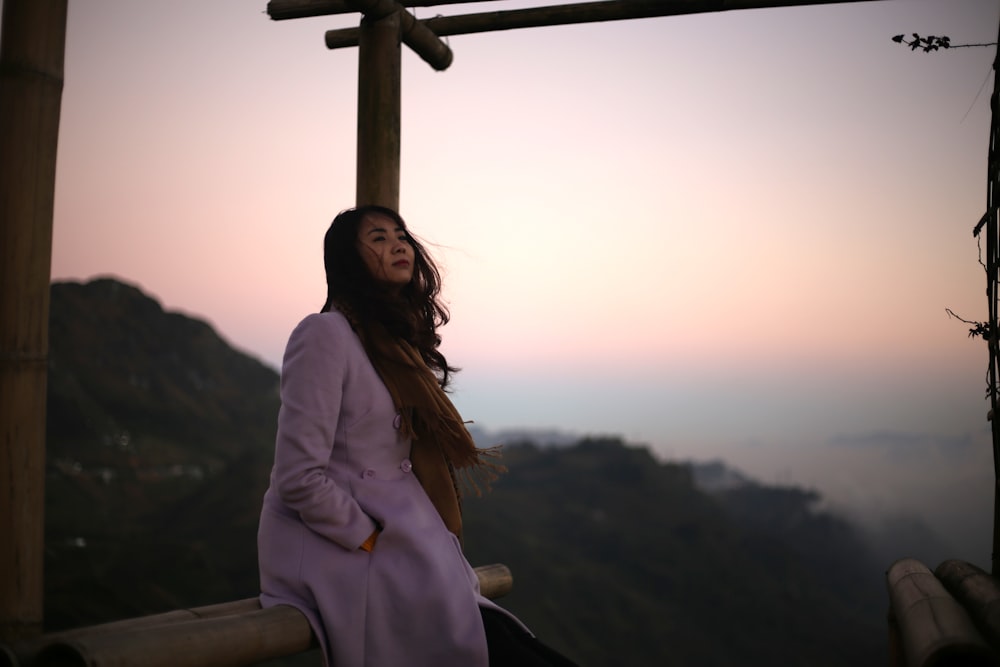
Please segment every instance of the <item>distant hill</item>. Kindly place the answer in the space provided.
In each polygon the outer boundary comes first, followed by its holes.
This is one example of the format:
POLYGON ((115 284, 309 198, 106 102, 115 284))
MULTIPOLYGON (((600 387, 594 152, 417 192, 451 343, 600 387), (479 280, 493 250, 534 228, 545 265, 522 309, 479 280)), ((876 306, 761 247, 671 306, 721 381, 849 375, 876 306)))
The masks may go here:
MULTIPOLYGON (((502 601, 548 641, 585 665, 850 665, 887 663, 883 566, 848 522, 816 510, 818 497, 807 490, 759 486, 724 468, 660 463, 646 450, 613 438, 599 438, 551 448, 525 442, 504 448, 508 472, 485 497, 465 499, 466 550, 473 565, 502 562, 514 571, 514 591, 502 601)), ((107 278, 84 284, 53 284, 49 391, 46 532, 46 624, 53 629, 256 595, 256 519, 270 466, 278 402, 276 371, 229 347, 205 322, 167 311, 137 288, 107 278)))
POLYGON ((543 636, 554 639, 586 665, 642 664, 721 665, 814 665, 885 664, 883 571, 850 526, 832 516, 813 512, 814 495, 795 489, 775 489, 751 484, 712 496, 696 489, 690 466, 658 463, 649 451, 612 439, 584 440, 572 448, 509 447, 504 455, 511 470, 487 497, 467 500, 468 552, 473 562, 494 559, 508 564, 515 574, 515 589, 505 603, 543 636))
POLYGON ((51 290, 47 433, 46 528, 46 622, 49 627, 63 627, 256 593, 257 582, 253 531, 271 457, 278 404, 278 372, 231 348, 206 322, 163 310, 160 304, 134 287, 109 278, 83 283, 55 283, 51 290), (197 515, 184 510, 197 497, 217 491, 223 494, 211 515, 197 515), (227 502, 232 515, 221 516, 218 508, 227 502))

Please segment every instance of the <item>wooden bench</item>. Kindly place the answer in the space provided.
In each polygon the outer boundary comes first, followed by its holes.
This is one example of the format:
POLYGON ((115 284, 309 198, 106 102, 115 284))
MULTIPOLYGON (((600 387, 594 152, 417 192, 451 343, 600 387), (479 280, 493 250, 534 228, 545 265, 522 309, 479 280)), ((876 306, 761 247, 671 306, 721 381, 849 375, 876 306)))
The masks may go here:
MULTIPOLYGON (((287 605, 261 609, 258 598, 242 600, 124 620, 54 633, 0 647, 0 667, 128 667, 239 667, 274 658, 300 653, 316 646, 308 620, 296 609, 287 605)), ((507 566, 495 564, 475 568, 482 594, 494 600, 507 594, 512 589, 512 576, 507 566)))

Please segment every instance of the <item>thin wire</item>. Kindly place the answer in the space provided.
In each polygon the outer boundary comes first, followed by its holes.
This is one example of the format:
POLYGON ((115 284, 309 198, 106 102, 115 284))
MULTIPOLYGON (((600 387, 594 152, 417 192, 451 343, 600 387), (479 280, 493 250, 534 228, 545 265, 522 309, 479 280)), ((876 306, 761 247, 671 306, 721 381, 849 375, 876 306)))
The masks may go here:
POLYGON ((984 78, 984 80, 976 96, 970 106, 961 119, 960 124, 964 123, 967 117, 975 105, 989 80, 991 74, 993 70, 993 64, 991 64, 984 78))

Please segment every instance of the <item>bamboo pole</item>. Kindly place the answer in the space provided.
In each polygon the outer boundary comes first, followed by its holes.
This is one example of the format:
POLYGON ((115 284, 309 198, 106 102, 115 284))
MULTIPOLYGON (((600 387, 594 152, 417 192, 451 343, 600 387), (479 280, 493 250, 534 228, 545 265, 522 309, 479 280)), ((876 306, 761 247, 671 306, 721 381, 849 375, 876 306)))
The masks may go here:
POLYGON ((896 561, 889 569, 886 576, 892 613, 898 626, 899 640, 906 664, 915 667, 928 667, 932 665, 953 664, 969 667, 995 665, 996 656, 979 633, 968 614, 927 567, 915 559, 906 558, 896 561))
MULTIPOLYGON (((343 14, 357 11, 357 9, 346 0, 270 0, 267 4, 267 13, 272 20, 283 20, 343 14)), ((426 7, 449 4, 462 4, 470 2, 487 2, 496 0, 405 0, 399 4, 405 7, 426 7)))
POLYGON ((963 607, 969 614, 988 642, 993 646, 1000 647, 1000 582, 995 578, 974 565, 960 560, 953 559, 942 562, 935 570, 935 574, 949 592, 963 607))
MULTIPOLYGON (((426 25, 437 37, 515 29, 669 16, 733 10, 866 2, 871 0, 607 0, 600 2, 589 2, 514 10, 436 17, 417 22, 426 25)), ((346 28, 325 32, 325 42, 330 50, 358 45, 358 28, 346 28)))
MULTIPOLYGON (((1000 45, 994 60, 994 89, 991 98, 991 121, 987 167, 986 258, 988 317, 988 335, 986 339, 988 350, 988 375, 994 475, 994 520, 992 541, 991 570, 995 575, 1000 574, 1000 412, 998 408, 997 372, 1000 361, 1000 329, 998 329, 997 295, 998 267, 998 198, 1000 186, 1000 157, 997 144, 1000 139, 1000 97, 1000 45)), ((1000 27, 998 27, 998 41, 1000 41, 1000 27)))
MULTIPOLYGON (((270 0, 267 4, 267 13, 272 20, 282 20, 342 14, 355 11, 347 0, 270 0)), ((685 4, 711 5, 712 9, 696 9, 692 11, 721 11, 729 9, 751 8, 744 2, 719 0, 697 3, 690 0, 681 0, 685 4)), ((400 4, 407 7, 430 7, 443 5, 490 1, 493 0, 403 0, 400 4)), ((775 1, 763 6, 769 7, 779 7, 812 4, 818 4, 815 0, 787 0, 783 2, 775 1)), ((848 2, 871 1, 875 0, 821 0, 826 4, 848 2)), ((657 0, 664 4, 672 0, 657 0)))
POLYGON ((354 9, 341 0, 269 0, 266 7, 267 15, 273 20, 283 20, 349 13, 355 11, 354 9))
POLYGON ((235 615, 180 622, 107 634, 80 635, 53 643, 40 652, 34 664, 40 667, 123 667, 135 665, 146 667, 239 667, 261 661, 303 652, 313 647, 313 636, 309 622, 303 614, 293 607, 280 605, 235 615))
POLYGON ((0 640, 6 641, 40 634, 43 620, 43 593, 45 413, 52 227, 56 157, 64 62, 67 0, 5 0, 0 41, 0 279, 0 640))
MULTIPOLYGON (((94 666, 131 665, 185 667, 220 667, 252 664, 267 659, 299 653, 314 645, 310 626, 303 615, 292 607, 280 606, 261 611, 258 597, 243 600, 163 613, 60 632, 0 647, 0 667, 15 667, 33 665, 84 665, 94 666)), ((502 597, 512 590, 512 574, 502 563, 475 567, 481 594, 490 599, 502 597)))
POLYGON ((13 667, 32 664, 42 650, 53 643, 71 641, 76 638, 130 632, 182 622, 236 615, 261 609, 258 597, 187 609, 177 610, 62 631, 12 643, 7 647, 0 646, 7 654, 0 653, 0 667, 13 667))
POLYGON ((359 47, 356 205, 378 204, 398 211, 399 197, 401 103, 401 64, 400 13, 394 12, 383 18, 374 21, 366 17, 362 21, 359 47))
POLYGON ((496 599, 505 596, 511 591, 513 581, 511 572, 508 567, 502 564, 493 564, 474 568, 479 583, 481 595, 489 599, 496 599))

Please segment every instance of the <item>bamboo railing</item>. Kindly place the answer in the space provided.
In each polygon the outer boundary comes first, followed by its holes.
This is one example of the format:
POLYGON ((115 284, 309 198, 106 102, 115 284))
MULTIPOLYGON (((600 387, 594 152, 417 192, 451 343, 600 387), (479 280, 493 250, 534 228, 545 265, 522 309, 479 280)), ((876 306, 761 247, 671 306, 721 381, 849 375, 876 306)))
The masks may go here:
MULTIPOLYGON (((277 606, 262 610, 257 597, 242 600, 124 620, 54 633, 0 647, 0 667, 124 667, 128 666, 157 667, 241 667, 270 659, 297 654, 316 646, 309 622, 297 609, 289 606, 277 606)), ((487 598, 496 599, 511 592, 512 576, 506 565, 494 564, 475 568, 482 594, 487 598)))
POLYGON ((975 566, 959 560, 946 560, 933 572, 920 562, 910 557, 894 562, 886 574, 890 603, 888 618, 889 630, 890 667, 944 667, 952 665, 967 667, 995 666, 999 664, 1000 634, 1000 586, 993 577, 975 566))

